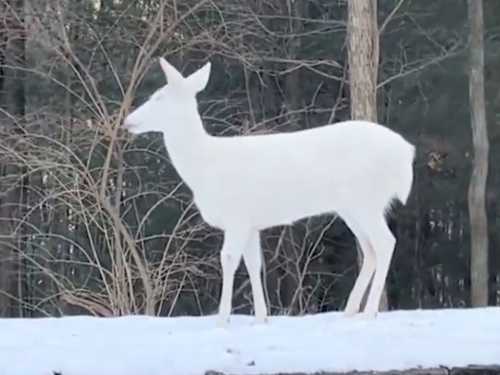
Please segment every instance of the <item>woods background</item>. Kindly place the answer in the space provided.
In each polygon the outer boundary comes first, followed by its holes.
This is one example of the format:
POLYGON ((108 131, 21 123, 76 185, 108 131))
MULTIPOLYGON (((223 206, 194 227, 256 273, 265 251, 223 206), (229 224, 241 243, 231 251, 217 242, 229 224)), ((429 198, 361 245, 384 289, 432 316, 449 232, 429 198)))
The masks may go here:
MULTIPOLYGON (((208 133, 221 136, 289 131, 314 127, 351 118, 351 89, 349 69, 361 55, 349 55, 348 2, 344 0, 49 0, 0 0, 0 316, 38 316, 86 313, 104 316, 132 313, 167 315, 215 313, 221 286, 219 252, 223 233, 204 224, 192 202, 190 193, 174 171, 159 133, 133 138, 118 128, 125 114, 165 82, 156 58, 162 55, 187 74, 212 60, 212 75, 207 89, 199 95, 201 112, 208 133)), ((490 165, 486 193, 486 244, 476 246, 476 262, 471 262, 471 227, 478 224, 469 220, 468 194, 474 151, 472 140, 469 77, 471 58, 468 2, 463 0, 379 0, 375 12, 373 55, 375 110, 371 115, 416 145, 415 181, 408 205, 396 209, 389 222, 398 241, 387 284, 387 302, 390 309, 457 307, 485 304, 471 297, 474 269, 489 286, 478 284, 490 305, 500 305, 500 208, 498 204, 500 179, 500 1, 484 0, 484 58, 485 103, 490 165)), ((343 308, 357 272, 355 239, 340 218, 328 215, 303 220, 290 227, 270 228, 262 233, 266 290, 272 314, 312 313, 343 308)), ((235 282, 234 313, 252 312, 251 292, 245 268, 239 268, 235 282)), ((480 95, 471 87, 471 99, 480 95)), ((343 158, 332 149, 331 158, 343 158)))

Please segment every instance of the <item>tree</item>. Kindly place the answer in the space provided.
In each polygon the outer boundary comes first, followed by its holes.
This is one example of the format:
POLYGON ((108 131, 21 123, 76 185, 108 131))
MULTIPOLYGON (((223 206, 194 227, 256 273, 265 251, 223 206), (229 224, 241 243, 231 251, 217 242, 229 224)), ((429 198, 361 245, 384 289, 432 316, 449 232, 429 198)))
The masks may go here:
MULTIPOLYGON (((3 14, 3 21, 0 25, 0 94, 0 103, 3 110, 0 114, 0 118, 6 115, 0 126, 0 131, 15 133, 19 133, 19 124, 24 117, 26 108, 25 85, 25 76, 23 68, 26 62, 26 43, 24 13, 24 0, 11 0, 0 3, 0 10, 3 14), (21 69, 11 69, 12 66, 21 67, 21 69)), ((22 217, 23 201, 25 197, 26 178, 19 178, 17 182, 6 186, 0 184, 0 191, 5 193, 0 196, 0 217, 8 220, 1 222, 0 236, 7 239, 0 244, 0 290, 5 292, 0 298, 0 315, 14 315, 14 305, 10 297, 18 293, 21 286, 19 266, 14 250, 16 239, 13 235, 17 217, 22 217), (13 276, 18 272, 18 280, 13 276)), ((21 168, 0 158, 0 177, 17 175, 22 177, 25 171, 21 168)))
POLYGON ((377 0, 348 1, 348 56, 350 89, 351 111, 351 115, 352 119, 367 120, 377 122, 376 90, 377 86, 379 51, 379 44, 377 20, 377 0))
MULTIPOLYGON (((469 30, 462 28, 468 2, 420 0, 365 1, 267 0, 190 0, 106 1, 0 0, 0 249, 0 315, 32 316, 83 313, 113 315, 146 312, 146 302, 160 314, 205 314, 216 310, 220 278, 218 263, 222 234, 204 224, 191 204, 191 197, 168 161, 161 137, 153 134, 131 140, 116 130, 129 103, 138 104, 165 81, 155 59, 163 55, 188 74, 210 59, 214 65, 208 89, 200 95, 200 107, 208 131, 214 135, 279 132, 310 128, 351 118, 373 119, 393 129, 418 146, 414 185, 408 206, 397 210, 397 220, 388 220, 398 239, 387 287, 391 309, 426 308, 462 306, 470 300, 470 224, 467 197, 471 170, 466 148, 471 148, 467 68, 469 30), (371 13, 357 17, 359 33, 351 26, 352 47, 350 108, 346 46, 346 16, 348 7, 360 8, 371 3, 371 13), (149 271, 140 273, 131 252, 130 236, 149 271), (144 293, 145 278, 149 279, 157 293, 144 293), (378 40, 374 5, 378 16, 378 40)), ((264 231, 262 236, 269 301, 273 314, 300 314, 341 309, 356 272, 356 246, 351 232, 334 217, 327 215, 264 231)), ((484 2, 485 57, 485 91, 487 118, 494 119, 500 111, 499 39, 495 37, 500 14, 497 2, 484 2)), ((500 210, 498 188, 488 190, 489 243, 493 250, 499 240, 500 210)), ((494 251, 489 254, 490 304, 500 304, 500 257, 494 251)), ((238 313, 252 312, 251 290, 246 276, 236 279, 234 300, 238 313)), ((489 127, 491 165, 500 159, 498 129, 489 127)), ((487 182, 497 184, 500 174, 491 169, 487 182)))
MULTIPOLYGON (((377 17, 377 0, 348 1, 348 23, 347 27, 348 49, 348 58, 349 72, 351 115, 352 120, 365 120, 377 122, 377 85, 379 53, 379 41, 377 17)), ((380 309, 385 311, 388 305, 386 289, 384 287, 380 309)), ((358 251, 358 258, 361 257, 360 251, 358 251)))
POLYGON ((470 273, 471 281, 471 306, 486 306, 488 301, 488 225, 485 204, 486 186, 488 170, 488 163, 489 145, 486 119, 484 85, 484 63, 483 16, 483 0, 469 0, 468 4, 470 28, 470 46, 469 95, 471 114, 471 123, 474 157, 468 195, 469 217, 470 221, 471 255, 470 273))

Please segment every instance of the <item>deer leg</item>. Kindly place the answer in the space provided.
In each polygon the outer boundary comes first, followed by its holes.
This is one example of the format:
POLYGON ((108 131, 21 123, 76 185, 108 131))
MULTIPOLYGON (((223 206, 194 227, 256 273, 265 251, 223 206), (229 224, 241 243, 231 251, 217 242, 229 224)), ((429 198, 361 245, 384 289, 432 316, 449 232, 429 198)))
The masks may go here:
POLYGON ((361 269, 349 297, 344 313, 345 316, 352 316, 360 311, 361 303, 375 271, 376 267, 376 260, 373 248, 367 236, 356 223, 348 218, 346 218, 345 221, 355 236, 358 242, 363 256, 361 269))
POLYGON ((376 268, 375 255, 370 243, 366 240, 359 240, 361 251, 363 255, 362 265, 354 286, 349 296, 347 304, 344 312, 345 316, 352 316, 360 311, 361 304, 363 297, 368 289, 371 280, 376 268))
POLYGON ((252 289, 253 298, 256 321, 258 323, 263 323, 267 322, 267 311, 266 302, 264 296, 261 276, 262 262, 262 256, 259 232, 256 231, 251 234, 248 244, 243 251, 243 257, 249 276, 252 289))
POLYGON ((375 253, 376 268, 370 292, 368 296, 365 313, 368 317, 375 317, 379 309, 380 301, 394 250, 395 243, 395 239, 383 217, 381 217, 379 221, 370 226, 370 233, 369 237, 375 253))
POLYGON ((221 258, 222 274, 223 278, 222 283, 222 290, 219 307, 218 326, 225 327, 228 325, 232 306, 232 300, 234 277, 236 270, 240 264, 242 253, 248 241, 248 232, 237 230, 225 230, 224 241, 221 253, 221 258))

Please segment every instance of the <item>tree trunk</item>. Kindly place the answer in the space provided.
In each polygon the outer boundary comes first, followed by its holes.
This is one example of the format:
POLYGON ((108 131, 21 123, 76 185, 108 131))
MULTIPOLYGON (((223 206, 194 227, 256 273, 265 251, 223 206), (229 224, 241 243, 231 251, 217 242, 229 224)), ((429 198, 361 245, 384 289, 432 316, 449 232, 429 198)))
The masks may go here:
POLYGON ((351 115, 352 119, 367 120, 377 122, 377 115, 376 91, 379 54, 379 45, 377 19, 377 0, 360 0, 358 1, 348 1, 348 54, 351 108, 351 115))
POLYGON ((286 88, 288 96, 288 107, 290 123, 289 129, 298 130, 302 128, 307 124, 302 120, 306 117, 298 111, 303 107, 302 98, 302 84, 301 69, 297 69, 297 63, 295 62, 298 58, 300 52, 302 40, 300 34, 303 33, 304 25, 304 0, 297 0, 290 2, 287 1, 287 15, 289 18, 289 24, 288 31, 289 35, 297 35, 289 39, 287 48, 288 58, 291 61, 288 65, 288 69, 294 69, 287 75, 286 88))
POLYGON ((488 159, 489 147, 485 109, 484 84, 484 52, 483 29, 483 0, 468 0, 470 31, 470 62, 469 89, 474 159, 473 158, 472 172, 468 194, 468 198, 471 238, 471 263, 470 267, 471 285, 471 306, 486 306, 488 302, 488 228, 485 201, 486 185, 488 170, 488 159))
MULTIPOLYGON (((350 88, 351 118, 354 120, 365 120, 377 122, 377 87, 379 52, 379 43, 377 13, 377 0, 357 0, 353 1, 348 1, 348 23, 347 27, 348 49, 349 78, 350 88)), ((384 288, 380 305, 380 310, 387 310, 388 305, 386 289, 384 288)), ((362 255, 358 249, 358 258, 359 264, 362 260, 362 255)))
MULTIPOLYGON (((25 199, 25 178, 15 187, 10 186, 9 178, 0 181, 0 191, 4 192, 0 198, 0 235, 2 239, 0 246, 0 292, 0 316, 11 316, 17 314, 12 297, 19 298, 19 290, 15 272, 20 281, 21 273, 19 252, 14 250, 19 250, 19 232, 16 239, 12 234, 17 223, 16 219, 22 217, 23 200, 25 199)), ((7 65, 15 68, 4 69, 2 73, 2 81, 3 89, 11 94, 4 96, 2 105, 10 115, 20 121, 25 115, 25 74, 23 69, 15 69, 19 67, 24 68, 26 59, 25 50, 24 0, 11 0, 2 7, 7 11, 4 16, 5 35, 6 41, 1 57, 7 65)), ((19 166, 0 159, 0 179, 10 176, 23 174, 19 166)), ((14 133, 19 131, 17 126, 9 120, 1 122, 0 126, 12 128, 2 130, 14 133)))

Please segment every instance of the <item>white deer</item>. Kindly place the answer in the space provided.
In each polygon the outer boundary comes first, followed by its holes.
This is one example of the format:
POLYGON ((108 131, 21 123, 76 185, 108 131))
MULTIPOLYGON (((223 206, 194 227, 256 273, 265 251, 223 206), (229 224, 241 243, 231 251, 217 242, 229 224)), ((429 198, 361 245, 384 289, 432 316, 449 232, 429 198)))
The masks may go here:
POLYGON ((358 240, 363 256, 363 263, 345 308, 345 315, 350 316, 359 312, 363 296, 372 281, 363 315, 372 318, 376 316, 396 241, 387 225, 385 215, 395 198, 405 204, 412 186, 415 148, 398 134, 380 125, 364 121, 346 121, 317 128, 287 133, 225 137, 210 136, 205 130, 199 113, 196 96, 208 83, 210 72, 210 61, 187 78, 161 57, 160 64, 168 83, 156 91, 149 100, 128 115, 123 126, 134 134, 149 132, 161 132, 169 155, 178 173, 191 190, 197 207, 206 223, 225 231, 221 257, 223 279, 218 318, 218 326, 227 326, 231 312, 234 275, 242 256, 248 271, 252 289, 256 322, 267 322, 267 310, 261 279, 262 257, 260 245, 260 230, 279 225, 287 225, 306 217, 331 213, 335 213, 343 219, 358 240))

